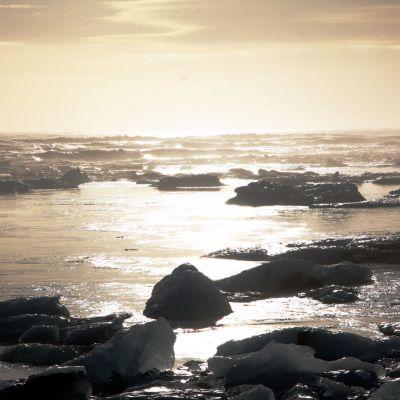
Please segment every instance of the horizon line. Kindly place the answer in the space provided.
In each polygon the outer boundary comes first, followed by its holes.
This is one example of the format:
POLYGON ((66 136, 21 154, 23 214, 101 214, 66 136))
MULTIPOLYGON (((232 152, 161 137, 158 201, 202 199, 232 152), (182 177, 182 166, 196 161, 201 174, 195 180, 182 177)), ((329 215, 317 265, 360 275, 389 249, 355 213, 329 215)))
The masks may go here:
POLYGON ((55 131, 51 132, 45 131, 0 131, 0 137, 24 136, 35 137, 35 136, 60 137, 64 135, 68 137, 99 137, 103 138, 110 137, 125 137, 130 138, 134 137, 153 138, 169 138, 192 137, 206 137, 229 136, 254 135, 284 135, 307 134, 332 134, 351 133, 349 134, 363 133, 367 134, 380 132, 381 133, 400 130, 400 127, 391 127, 387 128, 362 128, 340 129, 333 129, 303 130, 267 131, 230 132, 214 131, 216 132, 198 133, 188 132, 187 134, 183 133, 156 132, 152 133, 148 132, 144 133, 110 132, 87 132, 65 131, 55 131))

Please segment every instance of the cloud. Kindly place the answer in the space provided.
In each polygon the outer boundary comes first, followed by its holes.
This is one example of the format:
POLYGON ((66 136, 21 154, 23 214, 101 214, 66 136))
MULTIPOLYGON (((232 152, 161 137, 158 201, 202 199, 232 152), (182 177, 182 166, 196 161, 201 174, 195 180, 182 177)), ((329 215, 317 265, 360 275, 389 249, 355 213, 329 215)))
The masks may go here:
POLYGON ((11 4, 0 4, 0 9, 7 9, 11 10, 20 9, 31 9, 40 8, 43 6, 32 4, 17 4, 13 3, 11 4))
POLYGON ((238 45, 251 43, 273 45, 279 43, 290 44, 325 43, 329 42, 365 45, 384 44, 396 48, 400 43, 400 4, 398 0, 222 0, 84 0, 38 0, 33 4, 17 0, 0 2, 0 42, 86 42, 102 40, 124 43, 128 42, 159 41, 192 45, 200 44, 213 46, 217 44, 228 45, 238 45))
POLYGON ((191 15, 187 14, 185 10, 170 10, 170 13, 182 19, 189 18, 192 24, 203 27, 203 29, 195 31, 190 35, 192 40, 212 42, 216 41, 225 42, 291 43, 342 42, 400 41, 400 2, 394 1, 378 0, 374 1, 340 0, 304 0, 300 1, 292 0, 248 0, 244 2, 240 0, 228 0, 230 1, 202 2, 196 7, 193 1, 193 11, 191 15))
POLYGON ((145 18, 138 17, 133 21, 114 20, 113 17, 118 15, 119 10, 113 5, 122 2, 90 0, 37 0, 34 6, 15 1, 4 4, 0 8, 0 41, 53 43, 58 42, 69 42, 84 41, 93 37, 113 35, 144 35, 169 33, 165 26, 153 24, 148 24, 145 18))

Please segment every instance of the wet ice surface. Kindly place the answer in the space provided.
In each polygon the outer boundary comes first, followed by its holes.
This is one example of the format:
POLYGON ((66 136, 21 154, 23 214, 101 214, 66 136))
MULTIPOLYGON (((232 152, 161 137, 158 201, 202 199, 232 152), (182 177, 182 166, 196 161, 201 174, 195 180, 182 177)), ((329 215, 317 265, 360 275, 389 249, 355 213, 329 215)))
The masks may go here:
MULTIPOLYGON (((311 210, 305 207, 264 207, 256 208, 225 205, 225 201, 241 181, 224 181, 228 185, 218 192, 160 192, 153 188, 128 182, 92 183, 84 185, 78 190, 36 192, 24 195, 0 198, 0 247, 1 299, 22 295, 61 294, 63 302, 77 315, 93 315, 125 310, 134 313, 130 323, 147 320, 141 312, 154 284, 182 262, 191 262, 213 280, 234 274, 259 263, 201 258, 205 253, 222 248, 259 245, 267 248, 272 252, 280 252, 288 242, 349 234, 396 232, 400 224, 400 213, 395 210, 311 210)), ((291 325, 301 325, 337 327, 370 335, 377 334, 376 323, 396 319, 400 306, 390 306, 396 301, 400 279, 396 267, 374 267, 376 284, 361 291, 361 301, 354 304, 328 306, 306 298, 280 298, 233 305, 234 313, 221 320, 215 328, 195 331, 179 330, 175 349, 178 362, 194 358, 204 359, 213 354, 217 345, 232 338, 241 338, 291 325)), ((387 187, 379 189, 365 185, 361 189, 367 196, 369 191, 388 191, 387 187)))

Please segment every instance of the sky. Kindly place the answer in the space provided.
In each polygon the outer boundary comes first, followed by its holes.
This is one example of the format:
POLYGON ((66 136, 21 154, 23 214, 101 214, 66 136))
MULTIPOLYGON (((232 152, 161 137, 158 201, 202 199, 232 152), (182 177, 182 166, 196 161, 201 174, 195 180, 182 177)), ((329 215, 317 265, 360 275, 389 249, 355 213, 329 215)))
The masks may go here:
POLYGON ((400 128, 400 0, 104 0, 0 0, 0 132, 12 132, 118 134, 182 135, 224 133, 400 128))

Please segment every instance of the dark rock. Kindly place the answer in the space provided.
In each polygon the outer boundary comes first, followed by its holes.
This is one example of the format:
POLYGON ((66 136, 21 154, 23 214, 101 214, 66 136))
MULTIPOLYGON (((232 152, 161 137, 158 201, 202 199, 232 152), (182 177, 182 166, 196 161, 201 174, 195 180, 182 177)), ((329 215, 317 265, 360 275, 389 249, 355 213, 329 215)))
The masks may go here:
POLYGON ((72 326, 84 325, 88 325, 105 322, 109 322, 117 324, 121 323, 125 320, 130 318, 133 315, 130 313, 123 312, 121 313, 114 313, 102 316, 101 316, 82 318, 71 317, 69 325, 72 326))
POLYGON ((392 381, 386 382, 382 385, 375 391, 373 392, 369 398, 369 400, 396 400, 400 398, 400 380, 395 380, 397 381, 392 381))
POLYGON ((328 285, 352 285, 371 284, 372 273, 370 269, 356 264, 348 263, 343 263, 327 266, 323 266, 297 259, 279 259, 281 260, 272 261, 250 269, 233 276, 216 281, 216 286, 225 291, 245 293, 246 292, 256 292, 264 294, 264 298, 273 297, 289 296, 294 295, 302 291, 322 287, 328 285))
POLYGON ((350 387, 340 382, 329 379, 322 377, 317 377, 307 381, 313 391, 317 393, 318 398, 322 399, 331 400, 356 400, 367 399, 368 393, 364 388, 355 386, 354 387, 350 387))
POLYGON ((168 177, 165 177, 159 180, 159 182, 152 185, 156 187, 160 190, 172 190, 188 188, 217 188, 223 186, 223 185, 217 176, 210 174, 191 174, 189 175, 180 175, 168 177))
POLYGON ((102 395, 108 395, 107 399, 129 399, 133 398, 146 399, 207 399, 218 399, 222 398, 226 400, 227 396, 225 395, 222 381, 218 381, 208 372, 201 370, 188 371, 186 367, 179 367, 176 372, 170 371, 161 372, 155 369, 150 370, 145 373, 137 375, 127 383, 129 387, 115 386, 102 395), (111 395, 119 392, 120 394, 112 396, 111 395))
POLYGON ((309 247, 291 250, 289 250, 281 254, 277 254, 271 257, 271 259, 291 258, 295 258, 300 259, 307 261, 325 265, 338 263, 346 261, 353 262, 358 262, 357 254, 349 249, 340 247, 313 247, 309 246, 309 247))
POLYGON ((398 359, 390 357, 392 355, 389 355, 389 357, 385 358, 379 360, 379 362, 385 369, 385 376, 391 379, 399 379, 400 377, 400 363, 398 359))
POLYGON ((268 251, 260 247, 255 247, 251 248, 237 248, 239 249, 228 248, 220 250, 207 254, 205 257, 221 259, 231 259, 249 261, 264 261, 269 260, 268 251))
POLYGON ((400 207, 400 202, 396 199, 380 199, 376 200, 364 201, 356 202, 342 203, 332 204, 334 203, 326 204, 316 204, 310 205, 310 208, 328 208, 343 209, 341 208, 350 209, 363 209, 386 208, 396 208, 400 207))
POLYGON ((60 331, 58 326, 49 326, 40 325, 36 326, 33 326, 26 331, 19 339, 19 343, 32 343, 53 344, 59 342, 60 338, 60 331))
POLYGON ((335 238, 324 239, 319 241, 314 241, 310 243, 297 243, 291 244, 287 247, 295 248, 284 253, 275 255, 270 258, 274 259, 285 258, 289 257, 298 258, 321 264, 328 264, 346 261, 357 263, 382 263, 397 264, 400 257, 400 236, 396 234, 379 236, 335 238))
POLYGON ((204 363, 202 361, 196 360, 189 360, 183 364, 183 368, 184 367, 191 371, 201 371, 204 363))
POLYGON ((88 381, 86 372, 83 367, 52 367, 39 374, 32 375, 25 381, 17 382, 0 390, 0 398, 3 400, 20 400, 24 399, 53 400, 89 400, 92 392, 90 384, 88 381))
POLYGON ((128 400, 132 399, 145 400, 212 400, 227 399, 223 394, 222 390, 216 389, 206 389, 194 387, 186 387, 182 384, 177 388, 171 388, 167 386, 159 386, 153 390, 143 389, 145 390, 137 389, 138 390, 133 389, 117 395, 101 398, 101 400, 128 400))
POLYGON ((270 387, 275 392, 279 392, 284 388, 292 386, 300 381, 309 379, 312 375, 300 373, 294 373, 291 371, 287 371, 285 368, 281 369, 281 373, 278 373, 268 366, 268 362, 263 364, 259 364, 254 367, 243 366, 235 364, 231 367, 226 375, 225 384, 227 388, 234 386, 247 384, 248 385, 257 385, 261 384, 270 387))
POLYGON ((353 288, 338 286, 332 285, 334 286, 328 286, 316 289, 309 290, 303 294, 304 297, 308 297, 326 304, 337 304, 354 302, 359 300, 358 294, 359 292, 357 289, 353 288))
POLYGON ((210 253, 204 257, 225 258, 250 261, 265 260, 275 260, 285 258, 295 258, 315 263, 328 265, 347 261, 355 263, 380 263, 397 264, 400 257, 400 236, 396 234, 362 237, 331 238, 305 243, 292 243, 287 246, 288 250, 279 254, 269 255, 267 250, 259 247, 233 249, 229 248, 210 253))
POLYGON ((243 392, 238 395, 231 398, 233 399, 238 400, 275 400, 275 396, 273 391, 265 386, 263 385, 249 385, 246 389, 242 391, 243 392))
POLYGON ((400 323, 383 323, 378 325, 378 328, 381 333, 387 336, 400 336, 400 323))
POLYGON ((227 342, 219 346, 217 350, 217 355, 226 356, 257 352, 272 341, 283 343, 290 343, 314 348, 316 357, 325 360, 335 360, 345 357, 354 357, 367 362, 375 362, 391 353, 391 352, 400 350, 400 338, 395 337, 383 340, 373 339, 352 333, 344 332, 336 332, 321 328, 295 327, 278 330, 241 340, 227 342))
POLYGON ((24 363, 32 365, 54 365, 63 363, 76 357, 80 354, 76 349, 70 346, 57 346, 50 344, 45 344, 33 343, 31 344, 19 344, 5 348, 0 354, 0 360, 13 363, 24 363))
POLYGON ((232 292, 226 291, 228 292, 224 292, 228 301, 231 302, 242 303, 246 303, 259 300, 262 300, 266 298, 264 293, 260 292, 253 291, 237 292, 232 292))
POLYGON ((350 387, 340 382, 325 378, 311 375, 290 375, 279 375, 275 378, 269 378, 266 374, 265 376, 261 375, 257 377, 256 381, 269 381, 275 392, 280 400, 317 400, 321 399, 328 400, 358 400, 367 399, 369 392, 360 387, 350 387), (292 386, 292 387, 288 392, 287 387, 292 386))
POLYGON ((400 189, 398 189, 396 190, 390 191, 388 195, 386 196, 389 198, 400 198, 400 189))
POLYGON ((190 372, 184 367, 179 367, 176 372, 170 371, 161 372, 155 369, 153 369, 145 373, 137 375, 133 379, 129 380, 128 389, 126 385, 115 386, 102 395, 108 394, 109 396, 116 393, 122 393, 116 396, 106 397, 111 399, 126 398, 147 398, 146 395, 149 396, 157 394, 167 399, 176 398, 194 398, 209 396, 212 398, 218 398, 222 395, 225 400, 227 398, 223 394, 223 385, 221 381, 216 381, 209 372, 197 371, 190 372))
POLYGON ((227 204, 234 204, 252 206, 284 205, 305 206, 316 204, 359 202, 365 200, 358 190, 357 185, 350 183, 344 183, 332 184, 328 183, 320 184, 306 184, 296 185, 290 184, 272 183, 268 181, 262 180, 235 189, 236 197, 228 200, 227 204))
POLYGON ((22 297, 0 302, 0 318, 25 314, 33 314, 52 315, 69 317, 69 312, 67 308, 60 304, 60 296, 53 296, 51 297, 46 296, 42 297, 27 298, 22 297))
POLYGON ((53 326, 64 327, 68 325, 68 320, 67 318, 55 315, 30 314, 26 315, 21 315, 11 316, 6 318, 0 319, 0 343, 16 343, 21 335, 25 333, 30 327, 37 325, 48 325, 53 326))
POLYGON ((180 375, 182 374, 177 375, 171 370, 161 371, 157 369, 152 369, 142 373, 138 374, 129 380, 129 387, 134 387, 138 389, 150 388, 157 385, 157 383, 161 382, 164 384, 174 384, 183 378, 186 379, 191 374, 180 375))
POLYGON ((283 394, 281 400, 319 400, 319 397, 317 395, 311 388, 304 384, 298 383, 289 390, 283 394))
POLYGON ((122 329, 123 325, 123 319, 115 322, 100 322, 89 324, 85 324, 63 328, 62 328, 61 332, 62 340, 65 343, 75 345, 91 345, 105 342, 112 338, 116 333, 122 329))
POLYGON ((367 178, 359 176, 349 175, 340 174, 339 172, 323 174, 320 174, 312 171, 298 172, 294 172, 270 170, 259 169, 258 174, 258 179, 259 179, 273 183, 282 183, 294 185, 309 183, 361 183, 367 179, 367 178))
POLYGON ((399 181, 400 177, 400 174, 397 172, 377 172, 375 173, 371 172, 367 172, 360 175, 361 182, 371 182, 375 184, 393 184, 391 183, 387 183, 390 182, 394 182, 399 181))
POLYGON ((25 193, 30 191, 30 187, 24 183, 19 181, 8 180, 6 181, 0 181, 0 195, 14 194, 19 193, 25 193))
POLYGON ((66 172, 61 176, 60 181, 61 181, 74 186, 78 186, 81 184, 90 182, 91 180, 88 174, 80 169, 78 166, 77 168, 71 169, 66 172))
POLYGON ((151 170, 147 170, 142 173, 143 174, 137 175, 140 176, 143 178, 151 180, 159 180, 165 177, 165 174, 161 173, 157 171, 151 170))
POLYGON ((318 393, 325 392, 327 388, 334 389, 335 392, 344 394, 349 388, 345 385, 320 376, 320 374, 350 368, 368 370, 380 375, 384 372, 382 367, 371 363, 367 363, 353 358, 342 358, 329 361, 317 358, 313 349, 302 345, 286 344, 271 341, 260 350, 244 355, 216 356, 208 360, 209 369, 218 377, 225 377, 225 385, 229 387, 242 384, 263 384, 278 393, 299 383, 313 382, 312 389, 318 393))
POLYGON ((182 264, 173 271, 154 286, 151 297, 146 304, 144 315, 151 318, 165 317, 173 326, 188 327, 203 327, 213 325, 217 321, 232 312, 230 305, 224 296, 210 279, 201 273, 192 264, 182 264))
POLYGON ((251 170, 249 170, 242 168, 233 168, 228 171, 227 176, 230 177, 240 179, 257 179, 258 177, 258 175, 253 173, 251 170))
POLYGON ((369 390, 377 387, 381 384, 379 378, 376 373, 371 371, 357 370, 343 370, 341 371, 336 371, 326 372, 322 374, 322 377, 328 378, 328 379, 343 383, 347 386, 357 386, 369 390))
POLYGON ((239 385, 226 388, 225 394, 228 399, 259 400, 275 400, 274 394, 272 390, 263 385, 249 385, 243 384, 245 385, 239 385))
POLYGON ((138 179, 134 182, 138 185, 151 185, 156 182, 153 180, 142 178, 140 179, 138 179))
POLYGON ((144 172, 140 174, 136 174, 136 175, 134 179, 137 184, 154 184, 165 177, 165 175, 159 172, 149 170, 151 171, 144 171, 144 172))
POLYGON ((398 175, 386 176, 382 177, 374 180, 373 182, 374 184, 383 185, 395 185, 400 184, 400 174, 396 174, 398 175))
POLYGON ((359 261, 355 252, 349 249, 338 247, 312 247, 312 244, 311 244, 306 247, 287 251, 283 253, 272 255, 268 255, 268 251, 265 249, 260 247, 246 248, 239 248, 235 249, 229 248, 224 249, 213 252, 206 255, 204 257, 250 261, 260 261, 275 260, 285 258, 295 258, 319 264, 332 264, 339 263, 344 261, 357 262, 359 261))
POLYGON ((77 185, 66 182, 63 182, 63 181, 46 178, 39 178, 41 179, 37 179, 25 180, 24 183, 28 185, 33 189, 45 190, 60 189, 67 189, 76 188, 79 186, 77 185))

